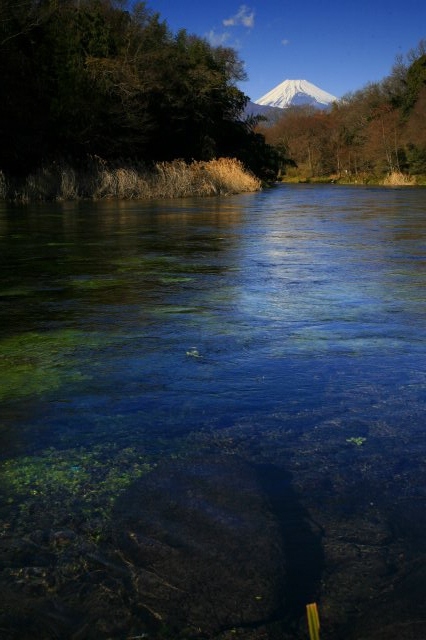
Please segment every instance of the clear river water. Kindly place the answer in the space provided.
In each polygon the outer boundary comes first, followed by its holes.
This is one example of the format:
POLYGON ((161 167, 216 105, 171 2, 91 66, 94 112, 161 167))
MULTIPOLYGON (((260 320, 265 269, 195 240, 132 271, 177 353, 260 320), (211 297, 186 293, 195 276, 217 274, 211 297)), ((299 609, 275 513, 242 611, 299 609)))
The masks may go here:
POLYGON ((308 638, 304 606, 317 602, 324 640, 423 639, 426 622, 426 193, 425 189, 295 185, 282 185, 258 193, 203 199, 0 206, 0 349, 1 535, 0 636, 6 640, 136 638, 284 640, 308 638))

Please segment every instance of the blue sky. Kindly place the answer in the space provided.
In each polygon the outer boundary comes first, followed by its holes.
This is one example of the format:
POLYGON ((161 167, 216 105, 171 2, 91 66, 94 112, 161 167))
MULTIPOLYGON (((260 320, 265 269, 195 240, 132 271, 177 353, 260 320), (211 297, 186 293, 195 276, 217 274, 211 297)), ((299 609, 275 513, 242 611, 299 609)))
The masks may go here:
POLYGON ((188 32, 207 38, 212 44, 230 46, 236 49, 245 66, 248 80, 238 85, 252 100, 256 100, 285 79, 305 79, 339 98, 347 93, 364 87, 370 82, 380 81, 390 73, 398 54, 405 55, 426 37, 426 0, 356 0, 352 2, 321 0, 249 0, 245 3, 231 0, 207 0, 206 4, 198 0, 147 0, 147 6, 165 20, 173 33, 184 27, 188 32))

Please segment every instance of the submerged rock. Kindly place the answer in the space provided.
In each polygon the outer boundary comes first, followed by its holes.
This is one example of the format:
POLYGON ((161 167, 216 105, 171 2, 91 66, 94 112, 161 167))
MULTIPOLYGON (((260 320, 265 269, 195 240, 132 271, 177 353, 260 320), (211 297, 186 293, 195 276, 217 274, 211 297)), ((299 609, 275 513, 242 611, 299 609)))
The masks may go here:
POLYGON ((230 456, 174 461, 164 465, 139 481, 123 496, 114 514, 116 547, 132 568, 133 584, 139 604, 146 612, 152 627, 167 627, 173 637, 184 629, 198 637, 211 637, 223 630, 257 626, 270 619, 281 609, 285 572, 279 528, 251 467, 230 456))
POLYGON ((261 465, 228 453, 206 453, 163 461, 149 473, 136 480, 118 497, 110 517, 100 528, 96 516, 51 530, 35 529, 31 539, 20 540, 11 535, 6 546, 4 583, 0 587, 3 605, 0 609, 0 626, 5 640, 53 640, 58 637, 86 640, 128 639, 134 637, 145 637, 154 640, 228 640, 239 637, 249 640, 286 640, 307 635, 298 625, 306 603, 310 602, 320 576, 321 544, 293 488, 291 475, 283 468, 270 464, 261 465))

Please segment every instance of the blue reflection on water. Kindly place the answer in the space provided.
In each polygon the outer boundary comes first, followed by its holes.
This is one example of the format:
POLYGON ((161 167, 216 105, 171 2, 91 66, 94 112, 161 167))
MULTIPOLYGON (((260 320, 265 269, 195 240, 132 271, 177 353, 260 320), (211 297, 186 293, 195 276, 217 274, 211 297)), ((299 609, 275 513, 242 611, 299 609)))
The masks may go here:
MULTIPOLYGON (((370 620, 371 596, 389 592, 390 574, 395 575, 395 598, 423 598, 421 586, 398 587, 411 570, 408 559, 425 555, 422 507, 426 494, 424 416, 426 393, 426 221, 423 189, 282 186, 257 194, 201 200, 54 205, 0 212, 0 306, 1 431, 6 497, 4 530, 11 541, 9 583, 19 595, 23 582, 13 582, 16 548, 23 548, 22 563, 40 563, 40 540, 54 540, 49 549, 61 575, 69 575, 68 589, 80 589, 79 563, 104 528, 139 526, 141 539, 152 522, 167 530, 169 496, 181 492, 173 526, 188 537, 202 560, 216 555, 214 535, 200 540, 190 518, 210 523, 208 509, 231 518, 231 505, 248 522, 275 522, 275 533, 264 544, 283 548, 286 565, 284 605, 273 615, 295 622, 302 614, 303 605, 319 593, 340 638, 341 611, 352 610, 354 600, 370 620), (60 572, 67 557, 54 543, 78 540, 71 554, 76 573, 60 572), (232 478, 241 471, 237 484, 247 497, 247 505, 235 499, 232 478), (207 468, 211 476, 204 495, 197 482, 207 468), (27 550, 20 539, 35 531, 38 539, 27 550), (62 527, 57 537, 44 533, 45 528, 62 527), (144 484, 145 463, 153 479, 144 484)), ((108 580, 118 558, 102 539, 95 550, 108 580)), ((246 567, 250 567, 253 550, 241 531, 246 567)), ((141 594, 129 591, 129 579, 122 593, 139 604, 141 594)), ((421 564, 413 572, 424 586, 421 564)), ((229 559, 232 576, 242 569, 229 559)), ((280 586, 271 601, 283 599, 280 586)), ((91 568, 102 584, 103 573, 91 568)))
MULTIPOLYGON (((277 410, 296 411, 323 406, 325 411, 351 411, 366 418, 373 405, 386 414, 389 399, 406 392, 410 402, 423 402, 424 383, 426 254, 423 191, 411 190, 285 186, 267 192, 223 199, 89 205, 63 210, 49 206, 16 214, 3 213, 2 261, 5 310, 1 324, 6 335, 17 330, 54 331, 66 326, 101 337, 92 353, 82 343, 67 363, 85 374, 84 382, 27 401, 40 422, 73 425, 77 438, 83 413, 85 431, 100 417, 131 415, 139 423, 141 411, 153 429, 163 429, 161 417, 166 416, 165 431, 193 429, 204 424, 226 425, 252 414, 267 416, 277 410), (21 287, 22 295, 6 296, 21 287), (187 355, 196 349, 198 358, 187 355)), ((132 441, 132 422, 128 416, 128 438, 132 441)))

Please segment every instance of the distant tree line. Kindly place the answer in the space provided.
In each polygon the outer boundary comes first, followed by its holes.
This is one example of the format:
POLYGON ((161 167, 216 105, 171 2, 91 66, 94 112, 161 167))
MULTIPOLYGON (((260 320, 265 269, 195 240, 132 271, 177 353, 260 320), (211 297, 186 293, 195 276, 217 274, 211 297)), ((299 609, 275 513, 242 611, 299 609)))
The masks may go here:
POLYGON ((132 158, 149 163, 174 159, 207 160, 222 156, 238 158, 258 175, 274 177, 282 160, 280 151, 266 144, 263 135, 255 131, 256 121, 242 116, 248 99, 237 87, 237 82, 244 79, 243 65, 233 48, 211 46, 206 40, 186 32, 171 33, 166 23, 143 2, 132 4, 109 0, 0 0, 0 59, 1 79, 0 124, 0 170, 22 176, 44 163, 60 158, 83 164, 88 157, 98 156, 103 159, 132 158))
POLYGON ((272 126, 260 125, 260 131, 266 136, 266 140, 294 162, 298 169, 291 170, 307 177, 330 176, 359 178, 378 177, 394 172, 407 173, 413 175, 426 175, 426 42, 422 41, 405 58, 398 57, 390 75, 381 82, 368 85, 364 88, 339 100, 329 111, 319 111, 312 108, 291 108, 285 111, 281 119, 272 126))

